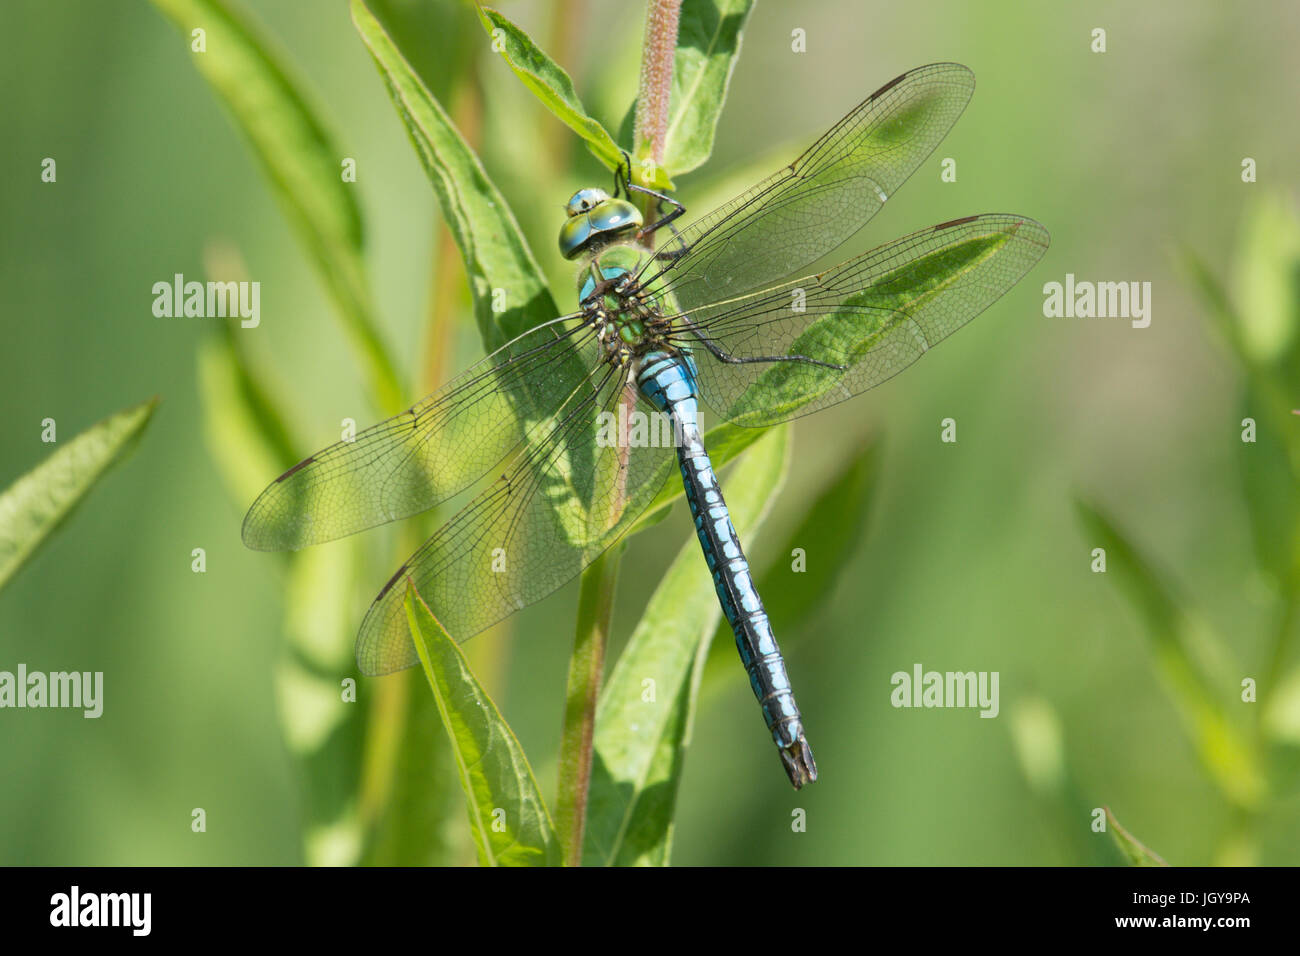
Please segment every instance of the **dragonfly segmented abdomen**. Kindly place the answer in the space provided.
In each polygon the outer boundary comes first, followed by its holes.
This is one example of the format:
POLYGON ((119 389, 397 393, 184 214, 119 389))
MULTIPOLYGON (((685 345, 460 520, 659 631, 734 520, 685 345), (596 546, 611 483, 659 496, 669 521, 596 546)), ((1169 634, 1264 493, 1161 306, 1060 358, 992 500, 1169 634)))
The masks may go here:
POLYGON ((698 405, 693 362, 685 355, 658 352, 647 355, 638 376, 638 387, 651 403, 672 417, 675 435, 679 436, 678 458, 686 497, 724 615, 732 629, 743 665, 792 784, 797 788, 817 779, 816 768, 781 654, 698 428, 698 405))

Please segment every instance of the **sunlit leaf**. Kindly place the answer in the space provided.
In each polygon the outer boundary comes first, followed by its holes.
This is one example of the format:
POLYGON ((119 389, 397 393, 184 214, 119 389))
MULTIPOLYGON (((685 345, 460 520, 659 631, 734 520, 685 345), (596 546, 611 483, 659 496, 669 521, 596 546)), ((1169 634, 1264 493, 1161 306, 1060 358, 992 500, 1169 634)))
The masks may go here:
POLYGON ((202 408, 204 437, 209 453, 218 466, 234 500, 242 505, 252 500, 266 484, 267 476, 280 473, 289 465, 303 457, 261 374, 250 366, 240 347, 237 333, 223 323, 214 334, 205 336, 198 349, 198 385, 202 408))
POLYGON ((730 79, 741 47, 741 35, 753 5, 753 0, 685 0, 680 13, 669 121, 665 139, 663 165, 674 177, 701 166, 712 153, 717 123, 725 102, 730 79))
POLYGON ((1182 602, 1175 598, 1162 579, 1113 523, 1088 502, 1076 500, 1078 513, 1087 533, 1089 547, 1105 548, 1107 565, 1106 575, 1130 599, 1140 619, 1157 667, 1186 724, 1203 766, 1228 798, 1242 807, 1255 807, 1263 797, 1266 785, 1256 749, 1243 730, 1230 720, 1224 707, 1192 655, 1190 636, 1193 629, 1182 602))
POLYGON ((1278 686, 1264 689, 1264 715, 1262 723, 1265 730, 1274 740, 1300 748, 1300 666, 1279 682, 1278 686))
POLYGON ((1235 258, 1232 285, 1244 351, 1250 359, 1265 364, 1278 363, 1294 352, 1300 342, 1300 220, 1291 201, 1281 196, 1266 195, 1247 204, 1235 258))
POLYGON ((195 66, 213 87, 252 146, 290 220, 336 302, 353 344, 364 358, 374 397, 383 411, 394 412, 402 406, 404 391, 395 365, 378 331, 363 258, 363 226, 354 186, 342 180, 345 151, 338 148, 287 65, 285 56, 260 34, 251 21, 223 0, 152 0, 191 44, 192 30, 203 29, 205 51, 190 53, 195 66))
POLYGON ((455 641, 450 638, 413 589, 407 587, 406 612, 413 639, 452 749, 466 802, 479 860, 482 865, 558 865, 561 861, 561 847, 534 778, 534 774, 515 735, 474 675, 455 641))
MULTIPOLYGON (((1288 362, 1300 367, 1300 351, 1290 347, 1295 334, 1287 308, 1300 309, 1300 253, 1291 259, 1285 250, 1263 254, 1265 264, 1238 267, 1239 282, 1259 282, 1265 289, 1240 289, 1237 297, 1272 317, 1247 317, 1245 311, 1234 305, 1226 289, 1197 253, 1187 247, 1181 251, 1180 264, 1243 371, 1245 396, 1228 428, 1245 430, 1247 418, 1253 422, 1254 440, 1233 443, 1257 562, 1274 585, 1285 590, 1294 573, 1294 536, 1300 524, 1300 509, 1295 492, 1300 470, 1300 422, 1289 411, 1300 405, 1300 394, 1287 371, 1288 362), (1291 305, 1285 301, 1288 281, 1293 284, 1291 305)), ((1282 233, 1276 238, 1286 247, 1285 213, 1265 214, 1257 205, 1252 218, 1267 221, 1246 226, 1246 235, 1282 233)))
MULTIPOLYGON (((582 138, 593 155, 612 171, 618 168, 623 161, 620 149, 603 125, 587 113, 580 100, 569 75, 542 50, 522 29, 496 10, 489 8, 479 8, 480 18, 495 47, 499 44, 500 53, 515 74, 549 111, 568 126, 582 138)), ((649 186, 656 189, 670 189, 673 185, 660 171, 649 186)))
POLYGON ((1065 763, 1064 734, 1059 717, 1051 706, 1040 698, 1029 698, 1018 703, 1011 713, 1011 736, 1023 773, 1036 793, 1044 797, 1055 797, 1061 792, 1066 776, 1065 763))
POLYGON ((443 215, 460 249, 473 293, 476 317, 486 349, 490 351, 539 324, 559 314, 543 276, 508 205, 488 177, 476 155, 456 129, 445 111, 424 85, 386 31, 361 0, 351 0, 353 22, 368 47, 437 196, 443 215))
MULTIPOLYGON (((1275 416, 1266 413, 1265 404, 1269 399, 1249 380, 1245 398, 1239 406, 1239 415, 1228 426, 1234 433, 1243 428, 1241 422, 1249 418, 1254 421, 1254 442, 1231 441, 1242 487, 1241 497, 1248 519, 1257 563, 1269 580, 1281 590, 1292 576, 1296 546, 1295 537, 1300 526, 1300 498, 1297 494, 1298 478, 1290 470, 1287 443, 1296 437, 1278 433, 1275 416)), ((1300 435, 1300 419, 1287 423, 1300 435)), ((1300 407, 1300 389, 1295 401, 1300 407)))
POLYGON ((93 426, 54 450, 45 461, 18 479, 0 494, 0 589, 6 584, 102 478, 106 471, 125 456, 150 420, 159 400, 155 398, 119 412, 93 426))
MULTIPOLYGON (((740 395, 725 417, 740 424, 761 424, 795 416, 799 410, 854 380, 856 366, 869 367, 896 372, 890 361, 891 347, 899 352, 900 368, 913 358, 896 345, 900 331, 921 328, 929 337, 927 348, 966 322, 980 310, 958 297, 961 289, 974 287, 995 297, 1008 283, 1007 267, 1042 253, 1035 243, 1021 244, 1019 232, 1041 232, 1041 227, 999 216, 979 217, 980 224, 953 231, 954 240, 912 257, 881 256, 878 249, 866 258, 881 260, 862 271, 850 260, 815 278, 834 286, 836 273, 845 272, 844 288, 851 290, 836 307, 816 316, 788 347, 788 354, 835 356, 847 369, 788 362, 770 364, 740 395)), ((897 241, 901 245, 914 240, 910 237, 897 241)))
POLYGON ((450 850, 460 846, 446 824, 449 820, 462 827, 459 807, 465 805, 455 755, 443 727, 436 696, 431 694, 422 669, 413 669, 368 686, 367 694, 381 695, 378 708, 368 719, 368 759, 364 765, 367 783, 360 791, 359 815, 367 827, 367 841, 362 864, 378 866, 424 866, 447 863, 450 850))
POLYGON ((1169 865, 1164 859, 1140 842, 1120 824, 1110 809, 1106 806, 1107 827, 1120 850, 1131 866, 1144 867, 1165 867, 1169 865))

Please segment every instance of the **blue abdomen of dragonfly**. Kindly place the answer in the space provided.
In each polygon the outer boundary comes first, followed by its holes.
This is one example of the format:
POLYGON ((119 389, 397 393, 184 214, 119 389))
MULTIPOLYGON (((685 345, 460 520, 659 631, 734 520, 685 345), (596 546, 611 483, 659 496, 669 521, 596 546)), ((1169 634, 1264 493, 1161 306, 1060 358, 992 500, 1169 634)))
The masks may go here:
POLYGON ((689 507, 724 615, 734 633, 740 656, 792 784, 797 788, 817 778, 817 773, 782 657, 698 428, 698 390, 694 360, 687 354, 669 351, 652 351, 643 356, 636 380, 642 395, 660 411, 670 415, 678 442, 679 464, 689 507))

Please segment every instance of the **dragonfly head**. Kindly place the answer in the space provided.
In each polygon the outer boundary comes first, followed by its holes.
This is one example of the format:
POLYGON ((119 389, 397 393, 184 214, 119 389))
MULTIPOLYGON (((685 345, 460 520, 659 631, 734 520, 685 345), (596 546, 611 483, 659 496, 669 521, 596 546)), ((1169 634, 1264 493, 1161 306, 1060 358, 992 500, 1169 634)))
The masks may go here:
POLYGON ((566 205, 567 220, 561 228, 559 239, 560 251, 565 258, 572 259, 583 253, 592 251, 627 234, 640 229, 643 224, 641 214, 633 204, 625 200, 611 197, 602 188, 586 188, 576 192, 566 205))

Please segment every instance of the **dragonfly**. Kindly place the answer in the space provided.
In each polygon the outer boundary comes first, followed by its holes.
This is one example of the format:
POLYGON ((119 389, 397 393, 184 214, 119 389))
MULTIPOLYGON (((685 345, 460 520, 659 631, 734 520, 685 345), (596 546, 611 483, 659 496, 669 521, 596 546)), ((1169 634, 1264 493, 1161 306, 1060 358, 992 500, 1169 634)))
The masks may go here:
POLYGON ((789 165, 703 217, 678 227, 685 205, 616 174, 613 194, 590 186, 569 199, 558 242, 564 257, 577 263, 577 310, 526 331, 398 415, 310 456, 281 475, 255 500, 242 526, 243 541, 254 550, 295 550, 423 512, 481 483, 478 493, 402 564, 369 607, 356 642, 356 663, 364 675, 388 674, 419 662, 404 613, 405 581, 414 586, 452 637, 461 642, 564 586, 632 527, 677 470, 723 613, 789 780, 797 790, 818 776, 786 667, 703 441, 701 408, 740 427, 763 428, 833 405, 893 377, 1004 294, 1044 255, 1050 239, 1045 227, 1024 215, 975 214, 929 227, 811 275, 805 270, 860 230, 935 149, 967 105, 975 85, 970 69, 940 62, 906 72, 871 94, 789 165))

